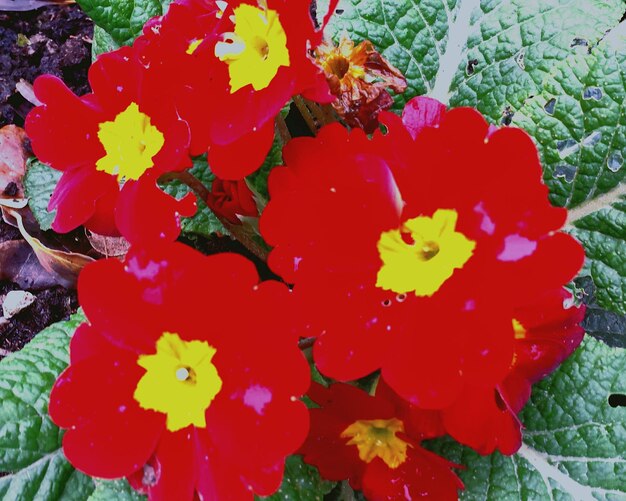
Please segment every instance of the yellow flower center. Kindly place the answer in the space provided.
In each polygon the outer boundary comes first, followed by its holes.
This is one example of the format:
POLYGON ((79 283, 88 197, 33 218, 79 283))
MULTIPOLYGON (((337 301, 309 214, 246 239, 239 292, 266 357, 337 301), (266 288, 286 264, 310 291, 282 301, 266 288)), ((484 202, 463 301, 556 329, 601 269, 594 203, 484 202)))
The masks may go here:
POLYGON ((468 239, 462 233, 455 231, 458 215, 456 211, 439 209, 431 217, 421 216, 408 220, 398 229, 383 232, 377 246, 383 264, 378 272, 376 285, 386 290, 390 290, 400 294, 413 291, 416 296, 432 296, 453 273, 455 269, 461 269, 472 255, 475 247, 475 242, 468 239))
POLYGON ((231 94, 247 85, 252 85, 256 92, 267 87, 275 76, 281 66, 289 66, 290 62, 289 53, 287 47, 287 37, 276 11, 269 9, 264 9, 246 4, 243 4, 234 9, 235 21, 234 33, 223 33, 224 41, 217 43, 215 49, 216 56, 229 65, 231 94))
POLYGON ((176 334, 165 332, 156 343, 156 353, 152 355, 140 355, 136 363, 147 371, 139 381, 134 394, 134 398, 142 408, 163 413, 167 415, 166 426, 168 430, 174 432, 192 425, 201 428, 206 427, 205 411, 222 388, 222 381, 212 360, 217 350, 204 341, 184 341, 176 334))
POLYGON ((361 44, 355 49, 354 42, 343 35, 337 48, 331 43, 326 43, 319 46, 316 50, 318 61, 327 75, 333 75, 342 81, 347 75, 347 79, 364 79, 366 74, 365 65, 368 56, 365 44, 361 44))
POLYGON ((101 123, 99 127, 98 137, 107 154, 96 162, 96 169, 118 177, 118 179, 130 179, 137 180, 143 173, 154 165, 153 158, 161 149, 165 142, 163 134, 152 124, 149 116, 139 111, 138 105, 133 102, 122 112, 117 115, 113 121, 101 123))
POLYGON ((368 464, 377 457, 381 458, 390 468, 395 469, 406 461, 408 443, 397 437, 395 433, 404 432, 404 427, 403 422, 395 418, 387 420, 358 420, 346 428, 341 434, 341 438, 350 438, 346 445, 356 445, 358 449, 360 459, 368 464))

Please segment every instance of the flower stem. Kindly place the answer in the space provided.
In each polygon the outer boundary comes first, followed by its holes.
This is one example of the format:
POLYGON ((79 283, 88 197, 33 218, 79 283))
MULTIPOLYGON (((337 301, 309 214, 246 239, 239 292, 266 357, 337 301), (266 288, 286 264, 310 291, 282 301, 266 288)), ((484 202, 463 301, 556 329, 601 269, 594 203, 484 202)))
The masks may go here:
POLYGON ((281 139, 283 145, 287 144, 291 139, 291 135, 286 124, 284 117, 280 113, 276 118, 276 129, 281 139))
POLYGON ((301 96, 293 96, 294 105, 295 104, 311 132, 315 135, 317 135, 318 128, 314 117, 301 96))

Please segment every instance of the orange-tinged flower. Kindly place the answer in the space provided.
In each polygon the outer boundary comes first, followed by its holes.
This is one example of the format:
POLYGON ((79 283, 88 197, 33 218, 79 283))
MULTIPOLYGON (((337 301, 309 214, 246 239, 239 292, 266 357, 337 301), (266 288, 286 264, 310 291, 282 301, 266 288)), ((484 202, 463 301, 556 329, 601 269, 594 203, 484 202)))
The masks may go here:
POLYGON ((421 447, 422 432, 413 410, 388 388, 382 386, 373 397, 353 386, 339 383, 326 388, 314 382, 307 396, 320 407, 310 409, 311 427, 308 438, 300 450, 306 462, 317 467, 322 476, 330 480, 348 480, 354 489, 362 490, 367 499, 373 501, 383 501, 399 499, 427 499, 439 501, 458 500, 458 492, 463 486, 452 470, 455 465, 421 447))
POLYGON ((337 98, 332 104, 340 116, 349 126, 362 128, 370 134, 378 127, 378 113, 389 108, 393 105, 393 100, 387 89, 400 93, 404 92, 407 87, 406 80, 399 70, 393 66, 377 52, 372 43, 366 40, 355 46, 354 42, 343 35, 337 47, 331 42, 325 42, 316 49, 316 59, 324 70, 332 93, 337 98))

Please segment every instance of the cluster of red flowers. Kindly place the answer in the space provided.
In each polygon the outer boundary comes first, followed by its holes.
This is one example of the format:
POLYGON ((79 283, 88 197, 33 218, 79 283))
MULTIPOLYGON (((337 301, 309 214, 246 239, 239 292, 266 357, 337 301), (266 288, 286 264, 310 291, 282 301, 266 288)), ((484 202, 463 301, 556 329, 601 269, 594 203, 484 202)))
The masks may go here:
MULTIPOLYGON (((133 244, 123 263, 112 258, 88 265, 79 278, 79 299, 88 319, 71 339, 71 364, 56 382, 50 398, 50 415, 65 431, 64 454, 79 470, 100 478, 127 477, 133 486, 153 499, 250 499, 275 492, 281 483, 285 457, 297 452, 329 480, 347 480, 370 500, 456 499, 462 486, 451 463, 422 447, 422 441, 448 434, 482 454, 515 452, 521 446, 521 424, 516 416, 529 399, 531 385, 554 370, 580 343, 582 308, 573 307, 571 295, 563 289, 583 265, 582 247, 560 231, 567 212, 550 205, 536 150, 530 138, 519 129, 490 127, 474 109, 451 109, 427 97, 410 100, 401 118, 383 111, 382 86, 359 106, 353 123, 384 124, 371 135, 336 124, 323 127, 315 138, 295 138, 284 148, 284 166, 273 169, 269 179, 270 200, 260 219, 261 234, 273 248, 267 264, 286 282, 260 281, 253 265, 240 255, 224 254, 207 257, 174 241, 180 233, 179 217, 195 213, 193 194, 178 201, 160 190, 158 179, 189 168, 192 156, 205 153, 217 178, 206 201, 233 224, 258 213, 255 201, 243 178, 261 166, 274 138, 274 118, 295 94, 323 103, 333 101, 324 74, 311 57, 322 41, 305 0, 178 0, 165 16, 149 21, 134 45, 100 56, 89 71, 92 93, 78 98, 53 76, 39 77, 34 86, 41 105, 28 116, 27 129, 38 158, 64 173, 49 204, 57 212, 53 228, 61 233, 83 225, 99 234, 122 234, 133 244), (297 341, 314 337, 313 360, 322 374, 337 381, 327 387, 310 383, 309 369, 297 341), (378 376, 370 394, 348 383, 373 374, 378 376), (306 394, 315 405, 308 411, 299 398, 306 394), (366 108, 376 112, 376 123, 361 115, 366 108)), ((375 66, 393 75, 398 71, 378 61, 375 66)))

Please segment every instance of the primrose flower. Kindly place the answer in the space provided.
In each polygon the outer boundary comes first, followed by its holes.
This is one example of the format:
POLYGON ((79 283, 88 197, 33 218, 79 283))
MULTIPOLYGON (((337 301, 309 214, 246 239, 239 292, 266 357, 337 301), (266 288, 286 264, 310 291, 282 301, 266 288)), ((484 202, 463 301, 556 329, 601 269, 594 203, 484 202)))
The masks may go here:
POLYGON ((211 77, 210 99, 213 110, 208 125, 210 144, 208 160, 214 173, 220 178, 229 180, 242 178, 255 170, 261 165, 271 146, 274 133, 274 119, 292 96, 299 94, 318 102, 332 102, 333 97, 330 93, 323 72, 315 63, 309 52, 322 42, 322 30, 316 30, 310 14, 310 2, 303 0, 235 0, 227 2, 216 2, 224 6, 216 38, 204 41, 196 50, 206 52, 208 66, 206 71, 211 77))
MULTIPOLYGON (((158 82, 145 78, 144 67, 135 56, 132 48, 124 47, 114 52, 101 55, 89 69, 89 80, 93 93, 79 97, 73 94, 61 80, 48 74, 35 80, 34 90, 37 97, 43 104, 30 112, 26 121, 26 128, 34 152, 40 160, 63 173, 48 206, 50 211, 56 210, 56 216, 52 226, 55 231, 64 233, 83 225, 99 234, 118 235, 120 224, 134 218, 151 217, 152 208, 138 206, 130 213, 117 210, 119 199, 127 197, 135 184, 145 184, 144 192, 154 200, 168 197, 157 189, 156 181, 163 172, 186 169, 191 163, 187 155, 189 143, 189 127, 178 117, 175 107, 160 99, 158 82)), ((163 233, 177 235, 178 214, 191 215, 195 212, 195 199, 190 196, 178 202, 172 199, 160 224, 166 226, 168 230, 159 230, 156 237, 163 233)), ((125 206, 132 208, 136 205, 133 200, 125 200, 125 206)), ((134 234, 124 234, 132 242, 134 234)))
POLYGON ((281 484, 285 457, 295 451, 304 441, 308 428, 308 411, 298 398, 309 388, 309 366, 298 348, 288 314, 291 296, 286 286, 277 282, 260 282, 253 264, 237 254, 222 254, 207 257, 184 245, 170 242, 148 250, 132 248, 124 263, 114 259, 99 261, 83 269, 77 291, 89 323, 80 325, 70 344, 70 365, 59 377, 51 393, 49 411, 54 422, 66 430, 62 443, 66 457, 78 470, 99 478, 129 477, 133 486, 155 500, 229 499, 253 500, 253 494, 271 495, 281 484), (209 306, 216 313, 209 318, 197 315, 209 306), (199 287, 204 284, 219 284, 198 294, 199 287))
POLYGON ((420 446, 422 437, 409 408, 390 391, 377 391, 376 396, 371 396, 356 387, 340 383, 331 385, 328 389, 314 382, 308 396, 320 407, 310 409, 311 427, 308 438, 300 451, 306 462, 317 467, 324 478, 337 481, 348 479, 353 489, 362 490, 366 498, 371 501, 405 499, 458 500, 458 490, 464 487, 452 470, 455 465, 420 446))
MULTIPOLYGON (((407 105, 402 120, 394 115, 380 114, 388 132, 376 132, 371 140, 360 130, 347 131, 335 124, 322 129, 317 138, 297 138, 284 149, 285 167, 275 168, 269 178, 270 201, 261 217, 260 228, 267 242, 274 247, 269 257, 270 267, 294 287, 307 335, 317 337, 313 352, 317 367, 329 377, 348 382, 381 369, 383 379, 400 395, 423 410, 444 410, 457 403, 462 410, 471 399, 471 390, 477 388, 496 406, 501 397, 516 400, 518 395, 496 395, 496 389, 503 385, 518 354, 519 327, 520 298, 541 298, 554 293, 573 278, 583 264, 583 248, 571 237, 558 231, 565 222, 566 210, 551 206, 534 144, 522 130, 511 128, 492 130, 475 109, 445 110, 442 104, 418 97, 407 105)), ((562 344, 565 354, 571 353, 569 328, 554 326, 551 341, 562 344)), ((561 315, 579 318, 578 309, 566 310, 561 315)), ((530 358, 523 363, 544 367, 530 358)), ((550 370, 562 360, 551 359, 550 370)))

